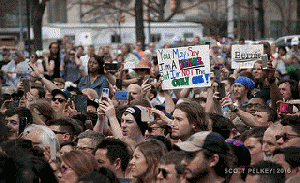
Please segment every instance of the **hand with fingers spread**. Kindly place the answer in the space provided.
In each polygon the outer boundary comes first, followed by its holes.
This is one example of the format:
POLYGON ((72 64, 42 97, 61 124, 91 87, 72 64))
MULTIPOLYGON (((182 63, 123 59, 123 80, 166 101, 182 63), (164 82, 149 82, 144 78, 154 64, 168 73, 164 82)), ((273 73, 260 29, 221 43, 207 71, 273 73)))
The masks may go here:
POLYGON ((267 76, 266 76, 269 83, 272 84, 275 82, 275 76, 274 78, 275 70, 273 67, 272 60, 268 60, 267 65, 267 76))
POLYGON ((154 108, 152 108, 151 107, 150 112, 156 115, 157 117, 161 119, 162 120, 155 120, 156 124, 161 125, 166 125, 171 123, 173 121, 167 117, 164 112, 158 110, 154 108))
POLYGON ((113 104, 111 100, 111 99, 108 98, 106 102, 106 100, 102 100, 99 104, 99 106, 100 110, 104 111, 106 116, 109 118, 113 117, 117 114, 115 114, 115 109, 113 104))
POLYGON ((4 113, 7 109, 7 105, 11 102, 15 101, 11 99, 9 100, 5 100, 1 106, 0 111, 0 112, 4 113))
POLYGON ((67 102, 68 104, 66 106, 66 112, 67 114, 65 115, 70 117, 75 115, 78 114, 78 111, 76 110, 74 101, 71 101, 69 98, 67 102), (72 108, 71 106, 72 104, 72 108))
POLYGON ((26 96, 26 107, 28 108, 30 104, 37 102, 36 101, 30 92, 29 92, 25 94, 26 96))
POLYGON ((221 69, 224 77, 229 77, 230 72, 229 71, 229 70, 224 67, 224 68, 221 69))
POLYGON ((226 97, 221 100, 221 105, 225 107, 226 106, 230 106, 228 107, 232 110, 234 107, 232 99, 230 97, 226 97))
POLYGON ((141 86, 142 90, 141 93, 141 95, 143 98, 148 96, 147 95, 149 92, 150 94, 151 84, 148 84, 150 79, 151 78, 147 79, 144 81, 143 82, 141 86))

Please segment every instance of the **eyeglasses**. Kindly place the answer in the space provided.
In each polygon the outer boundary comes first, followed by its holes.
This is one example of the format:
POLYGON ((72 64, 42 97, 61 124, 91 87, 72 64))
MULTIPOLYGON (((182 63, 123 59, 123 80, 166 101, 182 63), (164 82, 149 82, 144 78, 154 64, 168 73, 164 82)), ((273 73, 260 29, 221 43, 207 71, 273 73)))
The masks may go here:
POLYGON ((54 102, 57 100, 60 102, 58 103, 66 102, 66 100, 61 98, 52 98, 53 103, 54 102))
POLYGON ((89 150, 93 150, 95 148, 87 147, 76 147, 77 150, 80 150, 84 151, 89 150))
POLYGON ((165 169, 161 168, 158 168, 158 174, 161 173, 162 173, 163 177, 166 178, 168 174, 168 173, 165 169))
POLYGON ((70 56, 75 56, 75 53, 71 53, 70 56))
POLYGON ((275 137, 277 141, 282 138, 284 142, 285 142, 293 138, 300 137, 299 135, 285 133, 281 135, 276 135, 275 137))
POLYGON ((57 131, 53 130, 52 130, 55 134, 64 134, 68 132, 57 131))

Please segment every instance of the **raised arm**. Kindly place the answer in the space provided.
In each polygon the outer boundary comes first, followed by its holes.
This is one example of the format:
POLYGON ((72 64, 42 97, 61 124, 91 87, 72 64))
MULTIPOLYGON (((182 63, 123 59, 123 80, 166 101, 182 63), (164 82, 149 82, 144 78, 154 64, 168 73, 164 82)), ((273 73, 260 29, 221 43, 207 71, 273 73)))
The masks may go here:
POLYGON ((118 121, 115 113, 115 109, 113 104, 111 100, 108 97, 108 101, 102 100, 101 104, 100 102, 99 104, 99 108, 100 110, 105 112, 105 114, 108 119, 110 123, 112 133, 114 137, 118 138, 122 138, 125 136, 123 136, 121 127, 118 121))

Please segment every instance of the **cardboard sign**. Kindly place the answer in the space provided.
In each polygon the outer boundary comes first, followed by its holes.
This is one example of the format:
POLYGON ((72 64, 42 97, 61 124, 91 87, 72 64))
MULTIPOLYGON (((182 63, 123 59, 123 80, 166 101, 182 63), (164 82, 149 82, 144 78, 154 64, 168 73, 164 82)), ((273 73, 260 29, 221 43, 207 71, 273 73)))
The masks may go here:
POLYGON ((263 55, 263 44, 258 44, 260 45, 232 45, 232 62, 231 67, 232 69, 236 69, 239 67, 242 69, 253 68, 254 64, 257 60, 261 60, 261 56, 263 55))
POLYGON ((124 70, 125 68, 125 64, 130 62, 131 64, 126 66, 126 69, 133 69, 135 68, 135 64, 136 65, 140 62, 139 58, 134 55, 130 53, 126 58, 125 56, 124 65, 124 70), (132 64, 133 62, 134 64, 134 65, 132 64))
POLYGON ((159 49, 157 54, 158 58, 158 62, 160 73, 163 79, 162 84, 162 88, 165 90, 172 89, 185 88, 202 87, 206 87, 211 85, 209 79, 210 68, 209 45, 202 45, 200 46, 195 46, 174 48, 164 49, 159 49))
POLYGON ((128 62, 124 63, 124 69, 126 70, 130 69, 134 69, 135 67, 135 62, 129 61, 131 62, 128 62))

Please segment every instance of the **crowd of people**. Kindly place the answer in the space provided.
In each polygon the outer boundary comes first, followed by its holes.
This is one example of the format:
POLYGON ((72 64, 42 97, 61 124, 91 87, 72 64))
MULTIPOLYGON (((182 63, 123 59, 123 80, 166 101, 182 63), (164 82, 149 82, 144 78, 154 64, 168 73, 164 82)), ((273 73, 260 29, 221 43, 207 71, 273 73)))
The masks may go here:
MULTIPOLYGON (((199 182, 254 183, 291 183, 300 181, 300 97, 299 82, 300 60, 299 41, 292 40, 292 48, 282 47, 260 41, 268 58, 267 67, 263 67, 262 60, 258 59, 251 69, 231 69, 231 48, 234 42, 230 40, 225 43, 210 44, 210 87, 163 90, 163 79, 160 73, 155 44, 150 42, 148 50, 143 51, 140 41, 134 45, 124 44, 114 53, 110 47, 100 47, 96 53, 94 46, 89 45, 85 56, 84 46, 71 47, 66 43, 54 42, 49 45, 49 50, 44 52, 42 57, 33 52, 27 60, 21 52, 7 47, 3 47, 3 59, 1 63, 1 84, 0 133, 0 182, 11 183, 15 182, 116 183, 195 183, 199 182), (86 107, 85 111, 79 111, 72 97, 86 95, 86 101, 81 101, 86 107), (118 91, 127 92, 127 97, 115 99, 118 91), (225 86, 224 96, 220 97, 221 85, 225 86), (134 63, 134 67, 128 67, 129 62, 134 63), (107 66, 116 65, 116 69, 107 66)), ((201 45, 200 37, 196 38, 185 46, 201 45)), ((243 45, 245 40, 240 39, 238 44, 243 45)), ((163 48, 169 48, 168 43, 163 48)))

